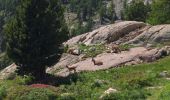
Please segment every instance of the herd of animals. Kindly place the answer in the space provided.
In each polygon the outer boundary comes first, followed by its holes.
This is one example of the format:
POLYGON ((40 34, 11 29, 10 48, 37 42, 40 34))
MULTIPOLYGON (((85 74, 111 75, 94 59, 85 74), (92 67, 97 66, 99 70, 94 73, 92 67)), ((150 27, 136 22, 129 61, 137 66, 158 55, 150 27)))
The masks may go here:
MULTIPOLYGON (((170 54, 170 46, 165 46, 165 48, 163 49, 158 50, 154 55, 150 56, 144 56, 140 55, 139 58, 140 61, 145 62, 152 62, 157 60, 158 59, 163 58, 161 57, 166 56, 170 54)), ((119 45, 113 43, 106 46, 106 47, 109 51, 106 52, 108 53, 121 53, 121 49, 119 45)), ((93 57, 92 56, 92 60, 91 60, 94 65, 99 66, 103 65, 103 62, 99 60, 97 60, 93 57)), ((77 66, 70 66, 66 65, 66 67, 70 73, 71 72, 74 71, 75 74, 76 70, 77 66)), ((74 55, 80 55, 78 54, 77 54, 73 51, 76 49, 71 48, 67 50, 67 53, 74 55)), ((147 50, 151 50, 151 48, 147 48, 147 50)))
MULTIPOLYGON (((118 47, 120 46, 116 44, 112 44, 108 46, 107 45, 107 49, 111 50, 107 53, 120 53, 121 51, 120 47, 118 47)), ((92 58, 91 62, 92 61, 94 65, 100 66, 103 65, 103 62, 99 60, 96 60, 93 56, 92 58)), ((67 65, 66 66, 66 67, 70 73, 71 72, 74 71, 75 74, 76 70, 77 66, 71 66, 71 67, 67 65)), ((71 48, 67 50, 67 53, 74 55, 79 55, 75 53, 74 52, 75 49, 74 48, 71 48)))

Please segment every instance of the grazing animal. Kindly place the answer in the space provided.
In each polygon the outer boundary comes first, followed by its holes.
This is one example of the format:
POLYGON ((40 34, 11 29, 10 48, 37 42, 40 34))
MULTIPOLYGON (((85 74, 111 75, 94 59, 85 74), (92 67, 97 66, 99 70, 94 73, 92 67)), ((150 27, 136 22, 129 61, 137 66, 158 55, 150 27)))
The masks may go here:
POLYGON ((69 72, 74 71, 75 74, 76 70, 77 66, 75 66, 69 67, 67 64, 66 67, 67 68, 69 72))
POLYGON ((152 62, 156 60, 155 56, 139 56, 139 59, 143 61, 144 62, 148 62, 146 63, 152 62))
POLYGON ((121 51, 118 45, 114 44, 112 44, 111 47, 112 53, 120 53, 121 51))
POLYGON ((75 54, 74 53, 73 51, 76 49, 69 49, 68 48, 67 53, 71 54, 75 54))
POLYGON ((94 65, 103 65, 103 62, 102 61, 98 61, 93 58, 92 59, 92 63, 93 61, 94 65))
POLYGON ((67 53, 74 55, 78 55, 77 56, 81 54, 81 53, 80 49, 77 49, 72 48, 68 49, 67 53))

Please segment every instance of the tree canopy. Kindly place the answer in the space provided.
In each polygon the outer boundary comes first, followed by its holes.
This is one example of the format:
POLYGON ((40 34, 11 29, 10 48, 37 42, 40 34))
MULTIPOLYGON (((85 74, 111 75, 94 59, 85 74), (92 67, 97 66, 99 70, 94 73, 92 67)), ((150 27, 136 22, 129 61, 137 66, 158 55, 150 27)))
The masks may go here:
POLYGON ((18 72, 20 75, 31 74, 37 77, 40 77, 44 75, 46 66, 50 66, 56 63, 57 60, 62 52, 63 51, 59 48, 63 42, 67 39, 67 28, 65 24, 63 12, 64 12, 60 2, 58 1, 60 0, 21 0, 19 5, 16 9, 16 13, 5 26, 5 33, 7 45, 7 53, 10 58, 19 66, 18 68, 18 72))
POLYGON ((144 5, 144 4, 143 0, 133 0, 130 4, 126 6, 125 11, 125 16, 124 16, 126 20, 130 20, 141 21, 145 22, 146 18, 147 20, 148 13, 150 10, 150 5, 148 4, 149 5, 144 5))
POLYGON ((154 25, 159 24, 169 24, 170 22, 170 0, 155 0, 152 4, 151 8, 151 12, 148 20, 146 21, 149 23, 154 25))

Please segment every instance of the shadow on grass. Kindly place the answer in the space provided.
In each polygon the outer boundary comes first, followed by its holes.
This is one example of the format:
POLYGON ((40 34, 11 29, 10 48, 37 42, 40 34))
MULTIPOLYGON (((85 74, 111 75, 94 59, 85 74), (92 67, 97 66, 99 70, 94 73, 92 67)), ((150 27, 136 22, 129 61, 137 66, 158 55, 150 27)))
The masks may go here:
POLYGON ((64 85, 70 85, 72 83, 76 83, 79 78, 78 75, 78 73, 73 73, 75 74, 71 74, 66 77, 55 76, 50 74, 46 74, 44 78, 37 80, 33 81, 34 85, 36 83, 46 84, 55 86, 64 85))

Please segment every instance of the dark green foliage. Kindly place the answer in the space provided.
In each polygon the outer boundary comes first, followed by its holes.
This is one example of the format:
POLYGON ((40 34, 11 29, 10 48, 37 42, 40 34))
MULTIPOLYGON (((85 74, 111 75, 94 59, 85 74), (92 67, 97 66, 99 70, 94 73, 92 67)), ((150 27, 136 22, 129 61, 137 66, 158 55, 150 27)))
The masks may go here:
POLYGON ((170 9, 169 11, 170 7, 170 1, 168 0, 156 0, 152 3, 151 7, 151 11, 152 10, 150 14, 150 17, 148 19, 148 23, 155 25, 160 24, 169 24, 170 22, 170 9))
POLYGON ((15 14, 15 8, 17 5, 19 0, 0 0, 0 52, 4 52, 5 50, 5 42, 4 38, 3 29, 4 24, 8 21, 11 16, 15 14))
POLYGON ((69 3, 69 8, 71 12, 74 12, 78 14, 77 16, 80 21, 84 21, 88 19, 94 15, 96 10, 96 8, 97 10, 102 0, 70 0, 69 3))
POLYGON ((3 27, 3 26, 8 19, 14 14, 15 14, 15 8, 18 3, 18 0, 0 0, 0 33, 2 31, 3 27))
POLYGON ((99 6, 101 6, 98 12, 99 14, 100 20, 100 24, 103 24, 103 22, 105 14, 105 10, 106 10, 104 6, 103 6, 101 2, 101 5, 99 6))
POLYGON ((93 24, 93 20, 91 19, 89 19, 85 25, 83 25, 80 23, 79 23, 74 27, 76 28, 71 29, 71 33, 70 31, 71 34, 71 37, 75 36, 88 32, 92 30, 91 27, 92 29, 93 24))
POLYGON ((12 62, 6 54, 7 53, 1 53, 0 56, 0 70, 10 65, 12 62))
POLYGON ((125 12, 124 16, 126 20, 130 20, 141 21, 145 22, 146 19, 150 10, 150 6, 148 5, 144 5, 143 0, 133 0, 129 5, 125 6, 126 8, 125 7, 125 12))
POLYGON ((45 70, 46 66, 50 66, 56 63, 57 60, 62 52, 62 50, 58 48, 61 46, 62 42, 66 40, 67 38, 67 30, 64 19, 63 13, 63 9, 60 2, 57 0, 49 0, 51 1, 43 0, 22 0, 17 8, 17 10, 16 15, 12 17, 10 21, 6 24, 5 29, 5 33, 7 44, 7 53, 10 58, 19 66, 18 69, 18 73, 22 75, 27 74, 32 74, 36 76, 37 77, 43 77, 45 70))
POLYGON ((115 6, 112 0, 109 8, 108 7, 107 15, 111 22, 112 23, 116 20, 116 16, 115 9, 114 11, 115 6))
POLYGON ((77 18, 75 18, 72 20, 69 19, 69 16, 67 22, 69 23, 68 25, 70 28, 70 33, 71 38, 73 36, 79 35, 90 31, 95 27, 93 26, 99 26, 100 24, 113 23, 116 19, 116 14, 114 8, 115 8, 114 5, 113 1, 109 0, 110 1, 102 0, 69 0, 69 3, 65 5, 67 9, 67 13, 72 14, 77 14, 77 18))

